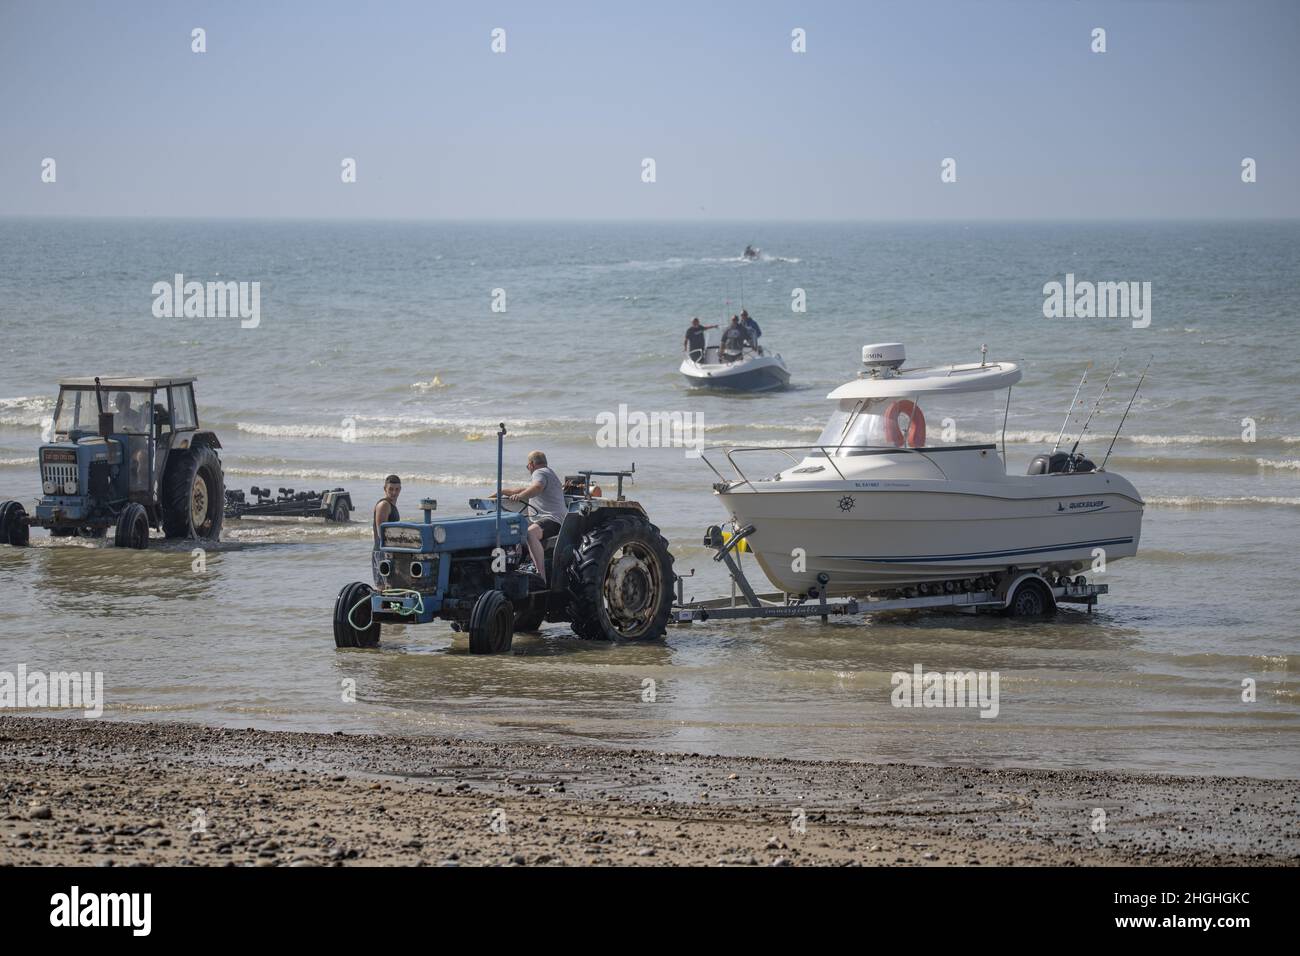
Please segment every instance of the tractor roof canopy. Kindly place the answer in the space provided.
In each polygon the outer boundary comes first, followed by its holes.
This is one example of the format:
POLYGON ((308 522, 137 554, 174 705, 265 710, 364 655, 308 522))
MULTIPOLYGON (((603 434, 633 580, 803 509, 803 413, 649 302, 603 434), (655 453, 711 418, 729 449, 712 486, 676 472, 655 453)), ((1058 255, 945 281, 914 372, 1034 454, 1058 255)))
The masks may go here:
MULTIPOLYGON (((100 384, 105 389, 148 389, 178 385, 191 384, 197 379, 193 376, 168 376, 164 377, 141 377, 137 378, 119 377, 100 377, 100 384)), ((94 377, 65 378, 59 381, 60 387, 81 388, 92 388, 96 385, 94 377)))

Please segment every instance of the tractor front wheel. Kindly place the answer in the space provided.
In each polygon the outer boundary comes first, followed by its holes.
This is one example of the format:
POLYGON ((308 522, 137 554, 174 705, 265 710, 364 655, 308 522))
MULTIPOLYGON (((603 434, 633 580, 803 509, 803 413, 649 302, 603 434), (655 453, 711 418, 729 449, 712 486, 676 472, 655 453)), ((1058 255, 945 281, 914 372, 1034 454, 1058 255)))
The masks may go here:
POLYGON ((356 582, 343 587, 336 599, 333 615, 333 630, 337 648, 373 648, 379 645, 381 625, 373 620, 370 597, 374 590, 366 583, 356 582))
POLYGON ((472 610, 469 625, 469 641, 471 654, 494 654, 507 652, 512 648, 514 625, 514 610, 511 601, 500 590, 489 590, 480 595, 472 610))
POLYGON ((193 537, 215 541, 219 540, 224 514, 224 478, 220 460, 215 450, 208 446, 201 446, 177 453, 168 462, 161 491, 164 533, 168 539, 193 537))
POLYGON ((149 526, 147 513, 142 505, 133 501, 125 507, 119 516, 114 541, 115 546, 143 550, 148 547, 149 535, 149 526))
POLYGON ((28 545, 30 536, 25 509, 19 501, 9 500, 0 503, 0 543, 20 547, 28 545))
POLYGON ((647 641, 661 639, 666 632, 672 604, 673 558, 658 528, 643 518, 629 515, 615 518, 591 530, 574 552, 567 571, 570 596, 569 619, 573 632, 583 639, 614 641, 647 641))

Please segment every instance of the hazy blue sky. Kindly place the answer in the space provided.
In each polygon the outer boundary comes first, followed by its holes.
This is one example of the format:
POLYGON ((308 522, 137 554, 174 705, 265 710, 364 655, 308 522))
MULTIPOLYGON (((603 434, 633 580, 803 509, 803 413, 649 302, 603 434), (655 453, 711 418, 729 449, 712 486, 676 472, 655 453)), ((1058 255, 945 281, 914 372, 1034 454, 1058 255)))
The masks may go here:
POLYGON ((933 219, 937 218, 1292 217, 1300 215, 1300 54, 1300 2, 1115 2, 714 2, 222 2, 0 2, 0 214, 420 218, 933 219), (1258 161, 1258 183, 1242 184, 1239 164, 1247 155, 1258 161), (340 183, 342 158, 358 160, 358 183, 340 183), (1106 28, 1108 53, 1090 52, 1092 28, 1106 28), (190 30, 207 30, 207 54, 191 53, 190 30), (44 157, 57 159, 57 184, 39 181, 44 157), (955 157, 958 182, 940 183, 940 162, 955 157), (642 157, 657 160, 657 183, 641 183, 642 157), (507 53, 490 52, 490 31, 506 29, 507 53), (807 30, 807 53, 789 49, 794 27, 807 30))

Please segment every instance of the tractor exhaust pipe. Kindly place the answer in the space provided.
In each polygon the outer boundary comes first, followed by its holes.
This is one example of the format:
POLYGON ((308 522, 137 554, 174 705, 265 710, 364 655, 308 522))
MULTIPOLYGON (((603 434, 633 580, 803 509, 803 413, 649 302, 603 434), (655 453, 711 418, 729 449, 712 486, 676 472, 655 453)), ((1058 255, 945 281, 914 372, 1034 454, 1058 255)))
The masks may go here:
POLYGON ((113 413, 105 411, 102 395, 102 387, 100 377, 95 376, 95 391, 98 410, 98 432, 101 438, 107 439, 112 433, 114 422, 114 417, 113 413))

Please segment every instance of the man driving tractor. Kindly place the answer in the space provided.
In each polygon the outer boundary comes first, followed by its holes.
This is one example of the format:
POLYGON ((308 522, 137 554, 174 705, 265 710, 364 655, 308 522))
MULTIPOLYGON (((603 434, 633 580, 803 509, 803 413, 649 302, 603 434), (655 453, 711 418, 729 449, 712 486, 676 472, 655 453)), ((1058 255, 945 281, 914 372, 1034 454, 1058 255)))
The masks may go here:
POLYGON ((529 453, 526 466, 532 477, 532 481, 528 486, 511 489, 503 488, 502 493, 509 501, 530 502, 535 510, 528 530, 527 544, 536 572, 544 577, 546 573, 543 544, 544 538, 558 533, 567 510, 564 498, 563 481, 548 465, 546 454, 536 450, 529 453))

